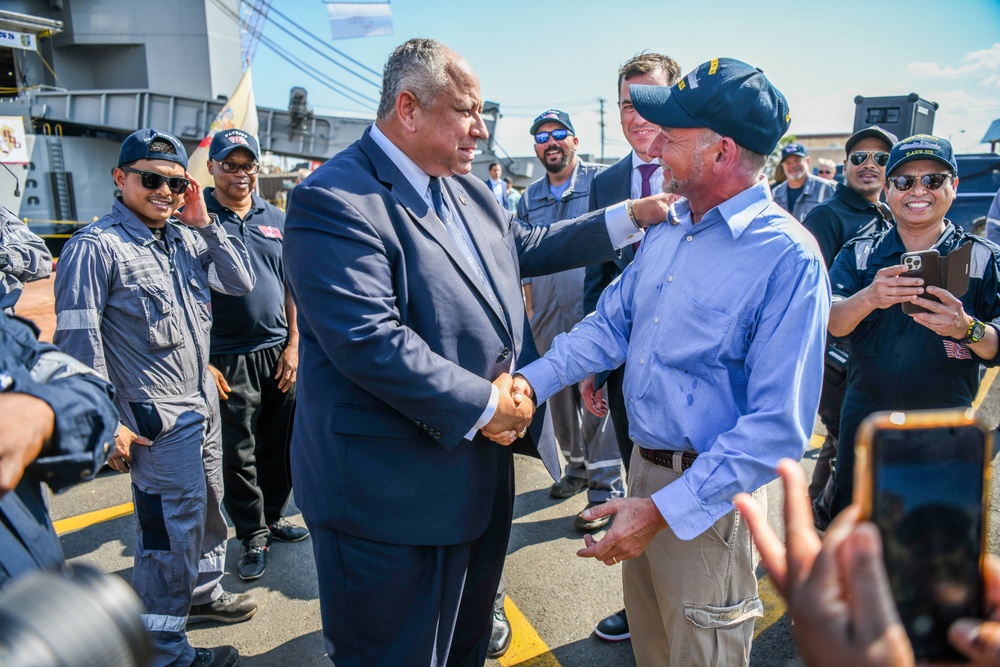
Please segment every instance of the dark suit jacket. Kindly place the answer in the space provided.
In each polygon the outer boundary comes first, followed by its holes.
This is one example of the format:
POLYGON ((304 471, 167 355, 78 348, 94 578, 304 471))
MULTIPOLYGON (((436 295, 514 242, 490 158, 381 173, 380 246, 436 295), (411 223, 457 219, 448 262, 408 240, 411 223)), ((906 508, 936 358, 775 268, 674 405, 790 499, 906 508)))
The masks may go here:
MULTIPOLYGON (((596 176, 590 190, 589 211, 596 211, 622 202, 631 197, 632 152, 625 157, 596 176)), ((584 288, 584 313, 588 314, 594 311, 601 294, 604 290, 631 262, 636 254, 630 244, 621 249, 613 260, 586 266, 584 288)), ((600 388, 607 381, 608 372, 602 372, 595 378, 595 385, 600 388)))
MULTIPOLYGON (((447 230, 366 131, 362 139, 321 166, 292 192, 287 213, 284 247, 285 274, 298 307, 301 351, 291 458, 297 504, 309 520, 362 538, 397 544, 448 545, 475 539, 486 530, 497 482, 498 457, 511 455, 478 434, 472 442, 463 438, 482 413, 491 393, 490 381, 509 369, 514 357, 519 368, 538 357, 524 312, 520 276, 548 273, 611 258, 614 254, 602 219, 568 221, 540 229, 525 225, 503 210, 482 180, 468 175, 444 179, 477 248, 500 305, 492 305, 447 230)), ((549 465, 559 467, 550 421, 538 415, 529 432, 549 465)))

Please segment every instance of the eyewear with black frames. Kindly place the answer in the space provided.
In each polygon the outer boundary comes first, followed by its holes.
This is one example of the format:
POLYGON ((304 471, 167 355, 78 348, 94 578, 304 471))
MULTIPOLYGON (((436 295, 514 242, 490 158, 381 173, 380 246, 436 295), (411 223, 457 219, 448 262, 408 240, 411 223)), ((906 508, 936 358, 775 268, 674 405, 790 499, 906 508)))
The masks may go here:
POLYGON ((256 162, 251 162, 246 164, 228 161, 221 161, 220 163, 224 172, 228 174, 234 174, 241 170, 248 176, 256 174, 259 170, 260 164, 256 162))
POLYGON ((557 141, 565 140, 571 133, 566 129, 557 129, 555 130, 538 132, 535 136, 536 143, 540 144, 544 144, 548 142, 550 137, 557 141))
POLYGON ((138 174, 141 179, 141 183, 143 187, 149 190, 157 190, 166 182, 169 190, 175 194, 183 194, 187 189, 191 183, 190 179, 183 177, 167 177, 155 172, 139 170, 128 166, 121 166, 123 172, 138 174))
POLYGON ((946 181, 953 176, 947 173, 933 173, 931 174, 925 174, 919 177, 912 175, 903 175, 890 177, 886 180, 898 191, 903 192, 910 190, 915 184, 919 178, 921 185, 928 190, 936 190, 942 187, 946 181))
POLYGON ((862 166, 870 157, 878 167, 885 167, 888 162, 889 157, 889 153, 880 151, 860 151, 852 153, 849 157, 849 161, 855 166, 862 166))

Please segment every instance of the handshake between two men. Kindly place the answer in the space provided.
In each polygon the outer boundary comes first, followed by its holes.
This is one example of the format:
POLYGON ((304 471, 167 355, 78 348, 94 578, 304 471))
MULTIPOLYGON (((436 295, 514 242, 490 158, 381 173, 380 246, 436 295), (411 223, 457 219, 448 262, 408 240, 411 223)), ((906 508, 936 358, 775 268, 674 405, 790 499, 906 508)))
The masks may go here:
POLYGON ((529 383, 521 376, 512 377, 509 373, 504 373, 491 383, 499 389, 498 403, 492 419, 481 430, 482 434, 489 439, 503 446, 509 446, 518 438, 524 437, 534 415, 535 407, 532 390, 529 383))

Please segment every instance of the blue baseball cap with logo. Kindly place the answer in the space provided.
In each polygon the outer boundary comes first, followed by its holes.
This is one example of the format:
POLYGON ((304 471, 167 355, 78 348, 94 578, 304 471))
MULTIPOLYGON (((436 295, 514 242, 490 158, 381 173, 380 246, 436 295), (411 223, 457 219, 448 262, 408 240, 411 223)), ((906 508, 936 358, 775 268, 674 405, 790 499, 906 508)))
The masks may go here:
POLYGON ((762 71, 736 59, 720 58, 702 64, 671 87, 634 84, 630 86, 631 99, 638 113, 647 120, 661 126, 676 128, 708 128, 721 135, 732 138, 737 144, 756 153, 770 155, 790 125, 790 115, 787 100, 781 92, 771 84, 762 71))
POLYGON ((259 160, 259 144, 256 138, 250 133, 237 128, 218 131, 213 137, 209 151, 209 158, 216 161, 224 159, 235 150, 241 148, 251 152, 255 160, 259 160))
POLYGON ((568 130, 571 134, 575 135, 575 131, 568 114, 562 111, 554 109, 550 109, 543 112, 536 118, 532 124, 529 132, 532 136, 536 134, 540 126, 550 122, 556 123, 561 125, 568 130))
POLYGON ((188 163, 187 153, 182 143, 173 135, 151 128, 146 128, 134 132, 125 139, 120 150, 118 162, 119 167, 144 159, 153 160, 164 160, 180 164, 186 171, 188 163), (161 140, 170 144, 174 148, 174 153, 152 150, 154 140, 161 140))
POLYGON ((918 160, 933 160, 948 166, 954 176, 959 174, 951 143, 945 139, 925 134, 918 134, 906 138, 895 144, 890 151, 885 173, 888 178, 897 167, 907 162, 918 160))
POLYGON ((786 145, 781 152, 781 161, 790 156, 808 157, 808 153, 806 149, 802 144, 793 142, 786 145))

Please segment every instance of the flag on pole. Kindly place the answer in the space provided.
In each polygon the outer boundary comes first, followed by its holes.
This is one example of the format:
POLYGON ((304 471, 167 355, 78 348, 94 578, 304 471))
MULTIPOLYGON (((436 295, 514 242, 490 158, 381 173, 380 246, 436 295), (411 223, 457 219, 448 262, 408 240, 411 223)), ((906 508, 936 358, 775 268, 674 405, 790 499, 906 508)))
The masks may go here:
POLYGON ((209 147, 214 136, 219 131, 236 128, 241 129, 257 138, 259 127, 259 123, 253 90, 251 68, 248 66, 231 97, 212 123, 208 133, 189 157, 188 172, 204 187, 214 186, 214 180, 207 168, 208 154, 209 147))
POLYGON ((362 37, 369 37, 389 35, 393 35, 391 10, 388 2, 365 3, 347 2, 328 2, 327 6, 330 22, 331 33, 334 40, 362 37))

